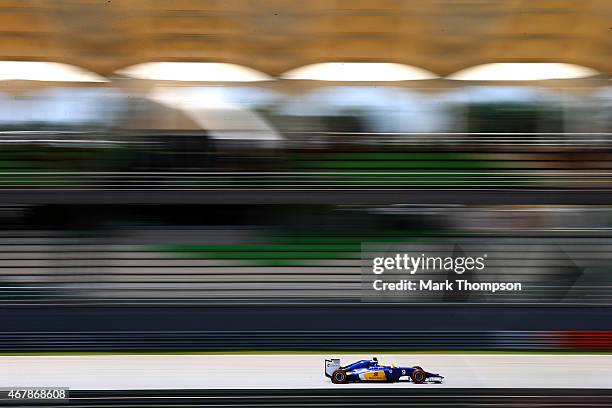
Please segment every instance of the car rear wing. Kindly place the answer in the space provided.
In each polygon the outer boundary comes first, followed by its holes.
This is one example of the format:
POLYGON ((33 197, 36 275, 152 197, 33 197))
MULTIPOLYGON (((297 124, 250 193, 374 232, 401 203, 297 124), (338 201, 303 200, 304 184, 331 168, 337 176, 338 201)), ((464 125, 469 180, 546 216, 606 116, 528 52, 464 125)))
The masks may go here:
POLYGON ((341 368, 341 360, 339 359, 325 359, 325 374, 326 376, 331 378, 333 372, 341 368))

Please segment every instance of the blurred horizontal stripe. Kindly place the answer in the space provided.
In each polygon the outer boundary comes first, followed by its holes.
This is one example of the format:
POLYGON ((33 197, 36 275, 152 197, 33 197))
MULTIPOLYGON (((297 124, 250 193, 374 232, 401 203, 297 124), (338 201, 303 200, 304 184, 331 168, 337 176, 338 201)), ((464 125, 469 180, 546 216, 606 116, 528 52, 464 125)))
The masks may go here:
MULTIPOLYGON (((129 234, 117 232, 115 238, 100 236, 73 238, 34 232, 32 236, 22 236, 6 231, 0 239, 0 303, 75 301, 149 301, 160 302, 182 300, 201 302, 322 302, 361 302, 361 242, 375 242, 381 245, 408 245, 417 253, 447 256, 438 246, 459 243, 463 251, 489 253, 486 268, 469 279, 475 282, 520 281, 524 286, 521 292, 496 293, 494 297, 473 293, 468 301, 478 303, 500 302, 521 303, 612 303, 612 280, 608 272, 612 266, 612 238, 605 235, 597 237, 582 236, 566 237, 520 235, 498 236, 445 234, 439 231, 420 235, 398 234, 391 230, 358 234, 286 234, 249 230, 222 238, 222 231, 204 230, 180 233, 160 228, 146 230, 130 229, 129 234), (204 243, 217 237, 218 244, 204 243), (152 236, 157 243, 146 243, 152 236)), ((408 276, 388 271, 389 277, 420 279, 448 279, 447 272, 430 271, 408 276)), ((443 295, 416 293, 400 301, 437 303, 446 301, 443 295)))
POLYGON ((155 350, 214 351, 247 350, 384 350, 389 351, 430 350, 533 351, 612 350, 612 332, 505 331, 460 332, 452 331, 387 331, 380 333, 367 331, 335 332, 331 331, 319 332, 315 331, 289 332, 198 331, 194 332, 92 332, 0 333, 0 352, 29 351, 120 351, 155 350))

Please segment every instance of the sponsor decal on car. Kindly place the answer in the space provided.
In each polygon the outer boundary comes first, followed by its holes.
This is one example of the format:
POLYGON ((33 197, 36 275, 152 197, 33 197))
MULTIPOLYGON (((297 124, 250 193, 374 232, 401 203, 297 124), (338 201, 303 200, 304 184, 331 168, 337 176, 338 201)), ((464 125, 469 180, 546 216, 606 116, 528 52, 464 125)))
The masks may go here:
POLYGON ((364 373, 364 379, 366 380, 375 381, 379 380, 380 381, 384 381, 387 379, 386 374, 384 370, 378 370, 380 371, 376 371, 364 373))

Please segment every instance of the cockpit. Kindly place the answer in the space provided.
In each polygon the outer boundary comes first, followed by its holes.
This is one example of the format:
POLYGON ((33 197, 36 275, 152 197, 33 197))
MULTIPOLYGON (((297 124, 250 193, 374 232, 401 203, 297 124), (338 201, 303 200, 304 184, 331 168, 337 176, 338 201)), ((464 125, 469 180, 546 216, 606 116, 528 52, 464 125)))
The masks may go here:
POLYGON ((349 365, 343 368, 346 369, 344 370, 350 371, 355 369, 367 367, 375 365, 378 365, 378 360, 375 356, 372 360, 361 360, 349 365))

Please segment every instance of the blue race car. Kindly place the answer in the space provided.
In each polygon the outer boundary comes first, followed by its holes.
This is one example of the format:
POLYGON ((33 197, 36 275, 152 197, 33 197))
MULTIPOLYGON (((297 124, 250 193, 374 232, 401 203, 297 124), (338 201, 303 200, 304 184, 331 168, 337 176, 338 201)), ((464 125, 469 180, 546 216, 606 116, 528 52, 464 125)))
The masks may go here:
POLYGON ((388 366, 379 364, 378 360, 375 356, 372 360, 361 360, 345 366, 341 366, 340 359, 325 359, 325 375, 330 378, 334 384, 344 384, 350 382, 399 382, 402 378, 417 384, 421 384, 426 382, 441 383, 444 377, 439 374, 425 371, 420 366, 408 367, 397 367, 394 365, 388 366))

